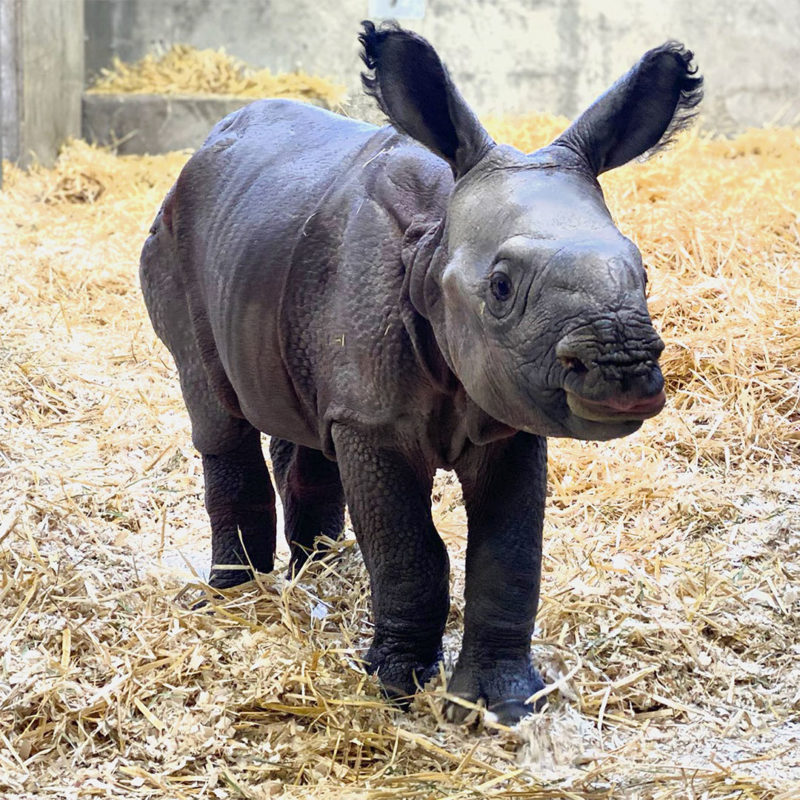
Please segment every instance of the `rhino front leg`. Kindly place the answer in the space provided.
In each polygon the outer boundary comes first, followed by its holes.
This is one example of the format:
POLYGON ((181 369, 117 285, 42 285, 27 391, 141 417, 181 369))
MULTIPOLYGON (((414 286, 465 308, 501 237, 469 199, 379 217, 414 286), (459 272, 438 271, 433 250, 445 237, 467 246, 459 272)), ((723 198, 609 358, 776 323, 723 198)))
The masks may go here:
POLYGON ((259 572, 269 572, 273 569, 276 538, 275 499, 270 477, 263 457, 259 432, 251 427, 244 435, 238 446, 224 453, 213 455, 203 454, 205 501, 212 528, 212 566, 209 584, 216 588, 227 588, 253 579, 252 567, 259 572))
MULTIPOLYGON (((461 652, 449 685, 449 692, 474 702, 482 699, 503 723, 511 724, 535 709, 524 702, 544 685, 531 662, 530 643, 538 602, 541 567, 543 518, 546 487, 546 439, 520 432, 511 439, 471 450, 456 467, 462 484, 468 519, 464 634, 461 652)), ((462 721, 470 710, 451 702, 446 710, 451 721, 462 721)))
POLYGON ((344 528, 345 499, 337 464, 327 459, 322 452, 298 445, 288 441, 273 437, 270 441, 270 452, 276 484, 283 504, 285 535, 291 550, 291 561, 290 572, 298 570, 303 565, 314 548, 317 537, 326 536, 335 540, 341 536, 344 528))
POLYGON ((432 676, 441 657, 441 642, 449 606, 449 563, 446 549, 433 524, 430 500, 432 472, 423 461, 383 446, 365 433, 337 423, 332 430, 339 468, 354 529, 370 576, 374 630, 374 637, 366 658, 368 671, 377 673, 387 694, 394 698, 409 697, 432 676))

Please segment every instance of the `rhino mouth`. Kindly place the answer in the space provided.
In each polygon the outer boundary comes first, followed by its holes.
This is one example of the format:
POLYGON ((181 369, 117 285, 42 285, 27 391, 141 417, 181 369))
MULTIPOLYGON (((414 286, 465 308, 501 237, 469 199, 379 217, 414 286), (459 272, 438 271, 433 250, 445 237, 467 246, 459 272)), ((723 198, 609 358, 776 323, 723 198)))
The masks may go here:
POLYGON ((572 391, 565 389, 567 405, 572 414, 586 420, 597 422, 640 422, 655 416, 663 410, 666 400, 664 389, 651 397, 633 399, 621 397, 612 397, 602 401, 598 401, 583 397, 572 391))

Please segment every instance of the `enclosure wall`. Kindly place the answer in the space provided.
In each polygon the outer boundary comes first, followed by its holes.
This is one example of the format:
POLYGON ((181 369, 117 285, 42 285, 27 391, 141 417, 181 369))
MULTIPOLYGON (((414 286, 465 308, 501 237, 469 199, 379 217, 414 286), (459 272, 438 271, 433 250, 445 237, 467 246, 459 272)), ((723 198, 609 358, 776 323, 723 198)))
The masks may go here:
MULTIPOLYGON (((424 7, 424 19, 400 20, 432 40, 443 55, 465 96, 481 113, 541 110, 573 116, 630 66, 642 52, 672 37, 694 49, 708 81, 704 117, 707 126, 724 133, 767 123, 794 124, 800 115, 797 69, 800 62, 800 3, 777 0, 662 0, 496 0, 431 0, 409 4, 424 7)), ((156 45, 183 41, 201 47, 225 47, 252 64, 285 71, 297 69, 328 76, 346 85, 352 98, 360 96, 356 33, 360 20, 378 7, 392 7, 392 2, 293 0, 214 0, 85 0, 87 34, 86 67, 90 76, 109 64, 115 54, 125 60, 137 59, 156 45)))
POLYGON ((70 136, 79 136, 81 131, 81 98, 84 74, 84 35, 83 0, 0 0, 0 85, 3 157, 27 164, 33 157, 44 163, 51 162, 64 139, 70 136))

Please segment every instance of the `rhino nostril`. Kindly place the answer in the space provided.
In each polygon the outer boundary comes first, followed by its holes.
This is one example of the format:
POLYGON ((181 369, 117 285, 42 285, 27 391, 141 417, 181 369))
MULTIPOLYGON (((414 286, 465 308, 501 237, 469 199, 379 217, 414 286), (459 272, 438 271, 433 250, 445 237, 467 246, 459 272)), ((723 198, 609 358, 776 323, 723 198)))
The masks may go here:
POLYGON ((582 374, 588 372, 588 368, 579 358, 572 356, 562 356, 558 359, 566 369, 577 374, 582 374))

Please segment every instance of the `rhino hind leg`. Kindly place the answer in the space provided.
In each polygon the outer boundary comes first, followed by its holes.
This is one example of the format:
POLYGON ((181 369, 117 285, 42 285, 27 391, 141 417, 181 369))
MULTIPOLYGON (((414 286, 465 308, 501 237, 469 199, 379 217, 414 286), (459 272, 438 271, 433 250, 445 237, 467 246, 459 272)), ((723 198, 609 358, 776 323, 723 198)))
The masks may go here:
POLYGON ((254 572, 269 572, 273 569, 276 537, 275 497, 267 467, 262 452, 259 432, 251 428, 242 438, 240 444, 227 452, 216 454, 203 454, 206 508, 210 519, 212 531, 212 568, 209 583, 216 588, 228 588, 253 579, 254 572))
POLYGON ((240 416, 233 391, 212 348, 200 343, 209 339, 201 315, 192 315, 180 259, 165 217, 169 215, 174 199, 174 189, 168 195, 143 250, 140 271, 142 289, 154 329, 170 351, 178 369, 183 396, 191 421, 193 443, 202 456, 204 470, 205 500, 212 528, 212 566, 209 584, 216 588, 225 588, 252 580, 253 571, 268 572, 273 569, 276 535, 275 498, 269 474, 262 453, 259 432, 240 416))
POLYGON ((319 549, 317 541, 320 536, 335 540, 339 539, 344 529, 345 499, 337 464, 329 460, 319 451, 274 437, 270 441, 270 453, 276 485, 283 505, 285 536, 291 551, 290 574, 300 569, 310 555, 325 552, 319 549))

